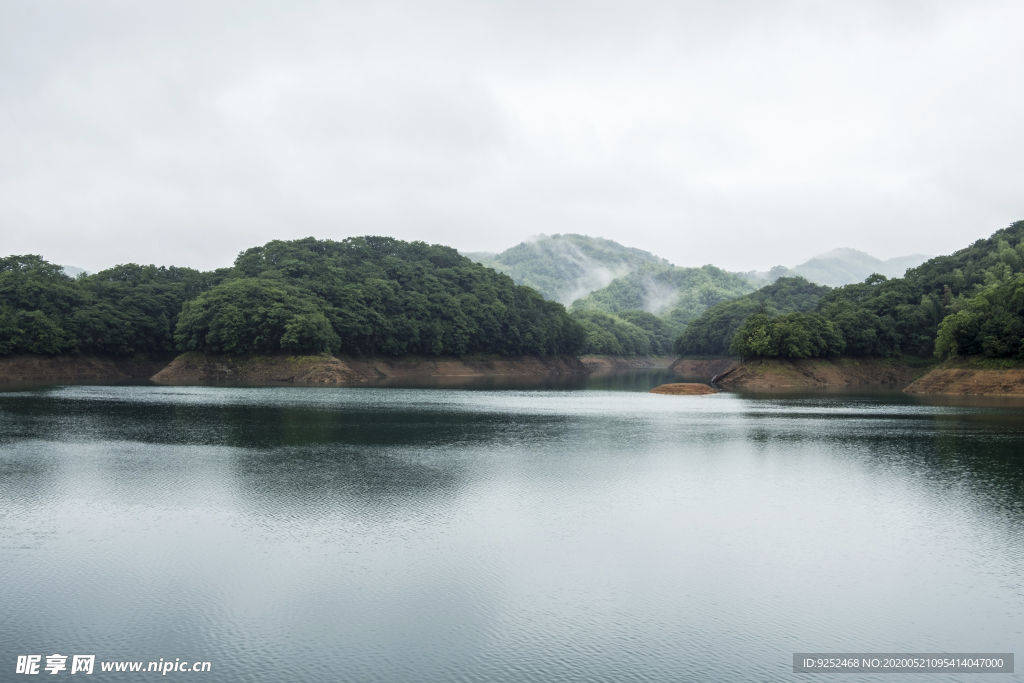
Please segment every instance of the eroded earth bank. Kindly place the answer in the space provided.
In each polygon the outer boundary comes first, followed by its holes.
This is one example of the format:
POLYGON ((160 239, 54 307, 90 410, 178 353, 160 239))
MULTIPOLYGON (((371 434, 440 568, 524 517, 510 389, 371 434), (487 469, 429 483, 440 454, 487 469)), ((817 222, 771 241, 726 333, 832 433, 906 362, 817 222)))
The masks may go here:
POLYGON ((152 378, 155 382, 181 384, 216 381, 261 382, 292 382, 302 384, 341 384, 396 377, 527 375, 584 374, 590 371, 579 359, 568 355, 544 357, 475 357, 453 358, 417 356, 378 358, 355 358, 344 356, 260 356, 244 358, 198 354, 185 354, 177 358, 152 378))

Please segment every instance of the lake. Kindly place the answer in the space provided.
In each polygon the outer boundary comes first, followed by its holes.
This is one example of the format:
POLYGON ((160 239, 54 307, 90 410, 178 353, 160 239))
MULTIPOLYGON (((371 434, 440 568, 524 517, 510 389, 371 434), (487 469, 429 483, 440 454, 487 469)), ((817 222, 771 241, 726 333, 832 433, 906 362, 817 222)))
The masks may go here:
MULTIPOLYGON (((0 668, 13 673, 17 655, 95 653, 97 679, 126 677, 99 671, 100 661, 209 661, 212 672, 194 678, 221 681, 500 682, 509 681, 791 681, 793 652, 1014 652, 1024 640, 1024 403, 1018 400, 923 398, 888 390, 662 396, 645 391, 671 377, 654 371, 557 380, 489 379, 350 388, 97 386, 30 387, 0 391, 0 668)), ((992 680, 984 675, 931 674, 929 680, 992 680)), ((883 675, 841 675, 841 680, 893 680, 883 675)))

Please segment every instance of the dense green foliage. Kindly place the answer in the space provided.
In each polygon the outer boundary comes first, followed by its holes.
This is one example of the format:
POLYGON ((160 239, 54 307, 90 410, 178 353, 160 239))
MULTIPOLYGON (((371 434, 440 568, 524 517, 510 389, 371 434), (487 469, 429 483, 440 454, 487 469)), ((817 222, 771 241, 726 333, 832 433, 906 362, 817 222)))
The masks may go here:
MULTIPOLYGON (((1010 302, 999 294, 1000 286, 1013 280, 1024 263, 1024 221, 1020 221, 951 255, 933 258, 918 267, 907 271, 906 277, 888 280, 881 276, 873 276, 861 283, 836 289, 823 297, 819 309, 822 315, 834 321, 844 334, 847 344, 846 353, 853 355, 894 355, 903 353, 923 356, 941 351, 936 345, 940 324, 949 316, 971 307, 971 301, 981 295, 989 300, 988 311, 1004 320, 1004 326, 1018 314, 1008 308, 1010 302)), ((960 330, 954 338, 960 340, 955 347, 947 344, 941 347, 942 355, 982 351, 985 336, 993 336, 993 328, 987 327, 975 342, 966 344, 967 329, 960 330)), ((1007 348, 1012 346, 1012 325, 1009 332, 1001 333, 1007 348)), ((998 347, 990 342, 989 347, 994 354, 998 347)), ((969 316, 961 316, 956 319, 964 323, 969 316)))
POLYGON ((1024 275, 1018 274, 1006 281, 987 288, 958 306, 958 310, 944 319, 939 325, 935 353, 941 358, 957 355, 972 354, 983 354, 990 357, 1024 359, 1024 275))
MULTIPOLYGON (((279 341, 282 349, 316 351, 324 344, 346 353, 395 355, 411 353, 461 355, 478 353, 510 355, 541 355, 576 352, 582 344, 584 332, 560 304, 545 300, 531 288, 515 285, 511 279, 462 257, 453 248, 416 242, 405 242, 385 237, 356 237, 337 242, 310 238, 292 241, 274 241, 240 254, 230 275, 296 287, 309 300, 301 304, 292 292, 279 303, 300 316, 315 315, 306 309, 314 304, 331 325, 338 339, 336 348, 333 341, 309 331, 305 345, 287 346, 283 335, 279 341)), ((214 337, 200 325, 194 328, 191 314, 183 317, 178 331, 185 348, 208 351, 225 348, 220 326, 213 324, 214 337)))
POLYGON ((772 284, 745 296, 713 306, 688 325, 675 342, 675 351, 682 355, 727 355, 733 340, 745 320, 756 313, 774 315, 797 312, 809 312, 815 310, 822 296, 829 291, 828 287, 813 284, 801 277, 785 277, 777 280, 772 284))
MULTIPOLYGON (((1022 220, 949 256, 936 257, 894 280, 875 274, 861 282, 829 290, 800 278, 782 278, 755 293, 742 278, 713 267, 678 268, 638 255, 634 270, 574 303, 570 316, 563 306, 443 246, 378 237, 325 240, 275 241, 240 253, 233 268, 204 273, 186 268, 124 265, 72 279, 58 266, 33 255, 0 258, 0 354, 23 353, 52 354, 79 352, 108 355, 168 355, 178 350, 240 354, 277 352, 344 352, 356 354, 539 355, 562 353, 667 354, 671 339, 680 354, 805 357, 836 355, 975 354, 1024 360, 1024 224, 1022 220)), ((562 235, 560 245, 597 244, 601 241, 562 235)))
POLYGON ((585 340, 582 352, 592 354, 629 355, 666 355, 672 352, 672 340, 679 330, 660 318, 644 311, 625 311, 615 314, 611 314, 594 310, 578 310, 572 312, 572 317, 582 325, 585 331, 585 340))
POLYGON ((797 358, 822 357, 841 354, 845 349, 845 341, 842 335, 832 323, 816 313, 791 313, 773 317, 762 313, 757 313, 746 319, 735 336, 730 347, 730 352, 743 358, 755 356, 797 358))
POLYGON ((582 323, 586 333, 583 352, 597 354, 624 355, 644 355, 650 352, 651 338, 644 330, 616 316, 599 311, 575 311, 572 317, 582 323))
POLYGON ((615 313, 631 310, 645 310, 660 316, 673 325, 681 327, 711 307, 723 301, 735 298, 752 291, 754 287, 738 276, 709 265, 698 268, 684 268, 667 265, 650 264, 613 281, 606 287, 574 302, 571 307, 573 311, 594 310, 615 313))
POLYGON ((0 258, 0 354, 81 352, 114 355, 155 354, 165 355, 175 350, 173 331, 183 303, 216 284, 224 276, 223 272, 204 273, 186 268, 163 268, 126 264, 95 274, 72 279, 58 266, 33 255, 0 258))
POLYGON ((77 351, 109 355, 166 354, 179 350, 243 354, 282 351, 310 353, 322 351, 394 355, 412 353, 465 355, 476 353, 514 355, 573 353, 581 350, 586 332, 559 304, 545 300, 531 288, 516 286, 511 279, 463 258, 452 248, 367 236, 337 242, 311 239, 272 242, 243 252, 232 267, 208 274, 184 268, 126 265, 74 279, 36 255, 0 259, 0 353, 57 353, 77 351))
MULTIPOLYGON (((882 275, 872 275, 863 282, 833 289, 822 296, 815 311, 771 318, 769 311, 751 310, 730 345, 732 352, 745 356, 756 355, 800 357, 835 354, 840 347, 847 355, 937 355, 942 358, 958 354, 984 354, 993 358, 1024 357, 1022 337, 1024 328, 1024 221, 1020 221, 951 255, 934 258, 906 272, 906 277, 889 279, 882 275), (831 337, 833 331, 841 335, 841 343, 831 337)), ((698 328, 728 329, 722 308, 692 326, 681 336, 677 349, 690 354, 705 341, 719 347, 725 334, 698 336, 698 328)), ((746 312, 737 305, 729 322, 746 312)))
POLYGON ((574 234, 543 236, 529 242, 523 242, 497 255, 473 254, 468 256, 479 257, 482 264, 509 275, 518 284, 533 287, 546 298, 568 305, 577 298, 606 285, 614 278, 637 269, 648 263, 668 263, 648 252, 623 246, 613 241, 574 234))
POLYGON ((244 278, 228 281, 202 294, 193 301, 185 303, 177 328, 176 339, 181 350, 202 350, 216 353, 239 354, 270 354, 284 350, 296 352, 336 352, 340 344, 339 338, 325 314, 325 301, 281 281, 244 278))
POLYGON ((648 334, 650 338, 650 346, 646 355, 668 355, 673 353, 673 343, 683 328, 655 315, 644 311, 634 310, 632 311, 620 311, 614 315, 619 318, 638 327, 648 334))

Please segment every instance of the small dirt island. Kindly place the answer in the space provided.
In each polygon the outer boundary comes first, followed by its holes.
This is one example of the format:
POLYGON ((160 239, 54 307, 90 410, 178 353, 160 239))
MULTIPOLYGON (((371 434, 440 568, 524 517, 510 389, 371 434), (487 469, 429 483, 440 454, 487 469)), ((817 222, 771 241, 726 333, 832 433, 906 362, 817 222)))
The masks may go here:
POLYGON ((717 393, 717 391, 709 385, 700 383, 672 383, 659 386, 649 391, 651 393, 669 395, 704 395, 717 393))

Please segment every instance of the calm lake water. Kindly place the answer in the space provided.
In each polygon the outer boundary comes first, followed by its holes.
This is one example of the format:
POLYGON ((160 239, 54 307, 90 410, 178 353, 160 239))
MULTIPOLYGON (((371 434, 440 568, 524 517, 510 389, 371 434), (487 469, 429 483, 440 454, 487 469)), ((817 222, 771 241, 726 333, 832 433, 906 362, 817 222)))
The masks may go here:
MULTIPOLYGON (((171 673, 167 677, 227 681, 491 682, 516 681, 790 681, 793 651, 1022 652, 1024 640, 1024 405, 1020 401, 921 399, 891 391, 677 397, 644 393, 666 375, 642 372, 548 382, 485 380, 454 386, 328 388, 99 386, 36 387, 0 393, 0 670, 11 679, 18 654, 95 654, 98 661, 211 661, 210 675, 171 673)), ((1020 675, 928 675, 929 680, 1015 680, 1020 675)), ((892 676, 821 675, 821 679, 895 681, 892 676)), ((95 679, 155 679, 155 674, 100 673, 95 679)))

